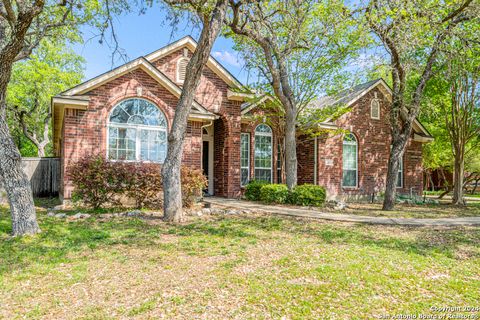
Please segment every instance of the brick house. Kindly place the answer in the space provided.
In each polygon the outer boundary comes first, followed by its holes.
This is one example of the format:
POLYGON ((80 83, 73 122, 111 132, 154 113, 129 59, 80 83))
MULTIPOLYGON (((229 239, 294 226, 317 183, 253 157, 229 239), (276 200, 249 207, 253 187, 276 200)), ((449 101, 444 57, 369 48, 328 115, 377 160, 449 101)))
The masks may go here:
MULTIPOLYGON (((167 148, 167 134, 172 123, 188 61, 197 45, 191 37, 185 37, 163 48, 134 60, 85 82, 52 98, 53 122, 53 139, 55 154, 61 158, 62 178, 60 194, 63 199, 70 199, 72 190, 69 169, 72 163, 88 154, 102 154, 113 160, 163 162, 167 148)), ((245 183, 253 179, 261 179, 276 182, 280 179, 278 155, 276 151, 277 139, 274 129, 259 121, 252 121, 251 114, 261 112, 262 98, 255 104, 248 103, 250 95, 241 93, 242 84, 237 80, 214 58, 210 57, 202 77, 189 118, 183 157, 183 164, 203 169, 209 181, 208 194, 229 197, 240 197, 245 183)), ((388 106, 391 93, 387 85, 381 79, 354 88, 334 98, 323 98, 315 102, 312 108, 339 102, 353 106, 350 112, 333 121, 320 124, 322 128, 346 128, 352 133, 314 138, 299 137, 298 149, 299 171, 299 183, 314 183, 326 186, 330 197, 349 195, 364 195, 381 186, 386 174, 389 146, 388 106)), ((420 123, 416 121, 415 128, 404 156, 401 184, 401 192, 414 188, 418 192, 422 189, 421 144, 432 139, 420 123)))

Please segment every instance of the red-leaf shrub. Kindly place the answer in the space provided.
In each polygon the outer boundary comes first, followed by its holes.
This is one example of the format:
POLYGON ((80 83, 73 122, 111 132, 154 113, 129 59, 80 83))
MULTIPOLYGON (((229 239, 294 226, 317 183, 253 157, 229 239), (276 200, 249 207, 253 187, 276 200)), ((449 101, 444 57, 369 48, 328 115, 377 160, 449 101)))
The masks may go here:
MULTIPOLYGON (((161 171, 161 165, 153 163, 109 161, 100 155, 85 156, 72 165, 70 173, 74 188, 73 200, 81 200, 84 204, 97 208, 109 205, 119 205, 122 197, 134 200, 137 208, 147 207, 152 208, 163 207, 163 189, 161 171)), ((207 180, 201 170, 188 167, 182 167, 181 172, 182 202, 185 207, 191 206, 201 195, 207 184, 207 180)))
POLYGON ((202 170, 189 167, 182 167, 181 172, 182 203, 184 207, 191 207, 196 200, 202 196, 203 189, 207 186, 208 180, 203 174, 202 170))
POLYGON ((98 208, 107 204, 118 205, 119 203, 118 197, 114 197, 118 192, 122 192, 123 184, 117 168, 114 163, 107 161, 102 155, 87 156, 82 158, 72 165, 69 172, 74 188, 73 199, 82 201, 87 205, 98 208))
POLYGON ((126 174, 125 185, 126 196, 131 199, 135 200, 135 204, 136 208, 142 208, 146 207, 151 208, 161 208, 163 204, 163 191, 161 168, 159 164, 151 163, 126 163, 123 170, 126 174))

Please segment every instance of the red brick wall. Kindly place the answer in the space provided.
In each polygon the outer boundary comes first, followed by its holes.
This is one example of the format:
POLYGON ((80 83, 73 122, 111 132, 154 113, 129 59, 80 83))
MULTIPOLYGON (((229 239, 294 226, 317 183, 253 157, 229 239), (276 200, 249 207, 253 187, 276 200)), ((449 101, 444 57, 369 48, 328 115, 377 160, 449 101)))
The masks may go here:
MULTIPOLYGON (((96 153, 106 155, 107 135, 107 128, 106 124, 109 113, 113 107, 121 101, 128 98, 137 97, 137 88, 142 88, 141 97, 151 101, 159 107, 165 114, 170 128, 174 116, 174 112, 178 99, 141 69, 137 69, 88 92, 90 100, 87 110, 79 110, 65 109, 64 124, 61 142, 62 164, 62 173, 64 178, 63 195, 66 199, 70 198, 72 189, 68 172, 70 164, 85 155, 96 153)), ((209 110, 219 115, 221 119, 215 121, 215 130, 214 136, 215 146, 215 160, 214 180, 216 195, 235 197, 240 196, 240 103, 227 100, 227 93, 228 85, 207 67, 203 73, 200 85, 196 95, 196 100, 209 110)), ((184 164, 201 168, 202 131, 201 126, 208 123, 196 122, 189 122, 186 134, 183 160, 184 164)), ((154 62, 155 65, 176 83, 176 62, 182 54, 183 48, 172 54, 154 62)))
MULTIPOLYGON (((326 187, 329 196, 348 196, 369 195, 373 192, 384 191, 390 146, 390 132, 388 103, 381 91, 375 88, 356 102, 351 111, 339 118, 335 123, 341 128, 347 129, 356 136, 358 144, 358 188, 342 188, 342 155, 343 135, 339 134, 334 136, 323 136, 318 138, 318 160, 317 183, 326 187), (370 118, 370 103, 376 91, 381 103, 381 114, 379 120, 370 118)), ((422 143, 409 140, 404 156, 404 181, 403 188, 397 188, 399 193, 410 193, 410 188, 414 188, 417 194, 421 194, 423 182, 422 167, 422 143)), ((303 152, 307 156, 311 151, 311 157, 305 156, 299 157, 299 176, 310 173, 310 169, 304 172, 309 167, 308 163, 312 161, 313 155, 313 148, 310 144, 303 152)))
POLYGON ((297 180, 298 184, 307 184, 305 183, 314 184, 314 169, 315 165, 314 148, 314 138, 305 136, 301 136, 297 141, 297 162, 298 160, 297 169, 297 180))

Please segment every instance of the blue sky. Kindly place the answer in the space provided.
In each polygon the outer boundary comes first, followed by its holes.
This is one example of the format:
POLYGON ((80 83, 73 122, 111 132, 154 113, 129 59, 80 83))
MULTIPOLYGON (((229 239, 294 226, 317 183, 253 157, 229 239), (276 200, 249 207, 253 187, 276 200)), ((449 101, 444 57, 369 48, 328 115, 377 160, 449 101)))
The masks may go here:
MULTIPOLYGON (((189 26, 184 22, 172 33, 172 28, 167 21, 165 12, 156 6, 148 9, 145 14, 140 15, 136 12, 123 15, 115 19, 114 26, 119 45, 126 55, 126 59, 121 59, 117 55, 112 67, 112 49, 108 43, 99 44, 98 31, 89 27, 82 30, 84 43, 74 45, 74 51, 84 57, 86 61, 85 79, 89 79, 126 62, 125 60, 131 60, 156 50, 186 35, 192 35, 196 40, 198 37, 198 31, 189 26)), ((238 54, 232 49, 233 45, 232 41, 228 39, 220 37, 217 40, 212 50, 212 55, 220 62, 236 77, 243 83, 247 82, 247 72, 242 68, 243 64, 238 54)))

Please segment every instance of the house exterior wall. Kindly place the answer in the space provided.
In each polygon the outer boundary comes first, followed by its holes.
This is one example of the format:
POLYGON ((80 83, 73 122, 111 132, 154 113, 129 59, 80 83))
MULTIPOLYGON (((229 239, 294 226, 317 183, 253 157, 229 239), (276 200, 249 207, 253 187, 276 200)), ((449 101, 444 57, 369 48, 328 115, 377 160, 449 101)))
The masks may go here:
MULTIPOLYGON (((151 101, 164 112, 170 130, 178 99, 140 68, 110 81, 86 93, 90 98, 89 104, 86 110, 65 109, 64 114, 59 153, 62 155, 62 181, 61 194, 64 199, 69 199, 73 189, 69 172, 72 163, 89 154, 99 154, 106 155, 107 150, 107 122, 110 111, 120 102, 125 99, 137 97, 151 101)), ((228 85, 210 70, 206 68, 202 76, 196 97, 197 101, 211 111, 219 115, 220 119, 215 121, 215 128, 220 127, 214 134, 215 144, 215 168, 214 172, 216 189, 216 195, 234 197, 240 196, 240 103, 227 100, 227 93, 228 85)), ((202 142, 202 126, 210 124, 194 121, 189 121, 184 144, 184 152, 182 162, 185 165, 201 168, 202 142)), ((153 63, 176 83, 176 60, 182 56, 183 48, 170 55, 158 60, 153 63)))
MULTIPOLYGON (((349 131, 355 135, 358 145, 358 183, 356 188, 342 187, 342 161, 343 135, 323 136, 318 137, 317 160, 317 184, 326 186, 328 198, 343 198, 371 196, 373 192, 377 194, 385 189, 385 184, 390 146, 389 104, 379 88, 374 88, 352 105, 352 110, 339 118, 335 123, 338 127, 349 131), (381 110, 380 119, 371 119, 370 114, 370 103, 376 93, 381 102, 381 110)), ((404 162, 403 187, 396 190, 400 193, 408 193, 421 194, 423 183, 422 160, 422 144, 409 139, 403 158, 404 162)), ((298 149, 299 171, 299 183, 313 183, 312 174, 313 170, 311 165, 314 160, 314 143, 303 143, 298 149)))

